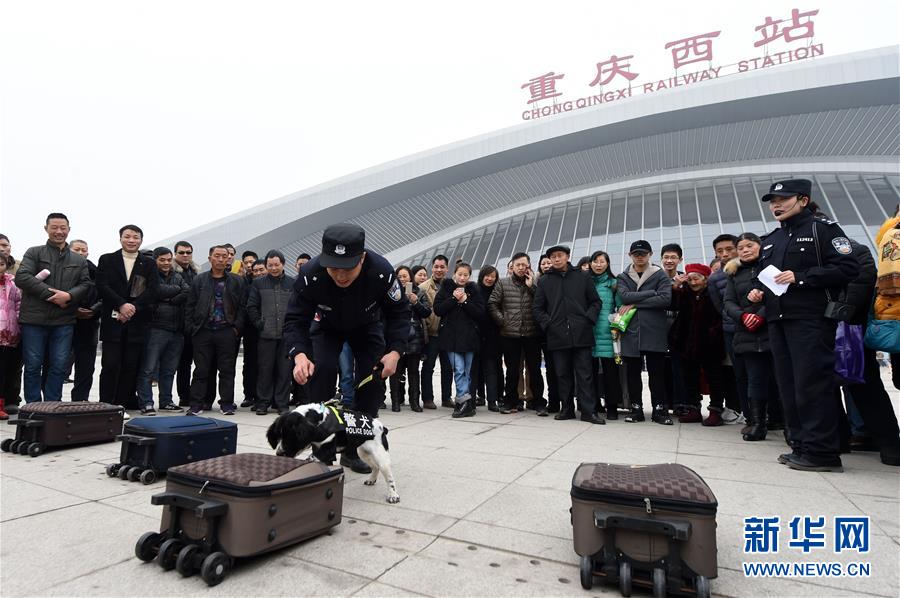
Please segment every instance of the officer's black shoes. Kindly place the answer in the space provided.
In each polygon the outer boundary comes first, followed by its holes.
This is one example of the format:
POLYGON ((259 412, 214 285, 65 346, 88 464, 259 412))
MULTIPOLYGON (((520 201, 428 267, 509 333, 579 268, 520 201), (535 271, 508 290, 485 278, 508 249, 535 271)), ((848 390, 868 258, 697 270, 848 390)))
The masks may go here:
POLYGON ((796 456, 792 455, 787 458, 786 465, 790 468, 798 471, 821 472, 843 472, 842 463, 839 457, 831 459, 814 459, 804 456, 796 456))
POLYGON ((452 415, 453 418, 458 418, 474 416, 476 413, 475 399, 470 398, 462 403, 458 404, 458 408, 454 412, 452 415))
POLYGON ((624 421, 630 423, 637 423, 645 421, 645 416, 643 410, 643 406, 639 404, 632 404, 631 409, 629 415, 625 417, 624 421))
POLYGON ((574 411, 564 409, 558 413, 554 416, 554 420, 568 420, 575 419, 575 415, 574 411))
POLYGON ((432 401, 424 401, 423 404, 424 409, 428 409, 433 410, 437 408, 435 403, 432 401))
POLYGON ((882 448, 880 452, 880 459, 883 464, 891 466, 900 466, 900 446, 894 445, 896 446, 887 446, 882 448))
POLYGON ((589 414, 583 414, 581 417, 581 421, 593 424, 604 425, 606 422, 604 417, 601 414, 591 413, 589 414))
POLYGON ((536 411, 536 415, 540 417, 546 417, 549 415, 547 409, 545 408, 538 408, 536 411))
POLYGON ((662 425, 673 425, 673 422, 671 418, 668 413, 668 410, 664 408, 654 409, 651 416, 651 420, 656 423, 662 425))
POLYGON ((353 471, 357 473, 366 474, 371 473, 371 469, 363 460, 358 457, 351 457, 342 453, 340 461, 340 465, 344 467, 348 467, 353 471))

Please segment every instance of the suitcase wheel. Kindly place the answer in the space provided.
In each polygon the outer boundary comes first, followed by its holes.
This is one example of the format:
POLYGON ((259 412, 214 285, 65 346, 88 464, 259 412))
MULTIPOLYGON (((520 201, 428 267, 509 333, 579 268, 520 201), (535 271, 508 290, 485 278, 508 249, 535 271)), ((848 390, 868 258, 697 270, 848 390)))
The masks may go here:
POLYGON ((128 481, 133 482, 137 481, 142 471, 139 467, 133 467, 128 470, 127 475, 128 481))
POLYGON ((667 586, 666 571, 661 568, 654 568, 652 573, 653 589, 653 594, 654 598, 665 598, 667 594, 667 586))
POLYGON ((622 562, 619 566, 619 587, 621 595, 627 598, 631 596, 632 590, 632 569, 630 563, 626 562, 622 562))
POLYGON ((582 587, 587 590, 592 589, 593 583, 594 564, 593 557, 589 556, 582 556, 580 564, 580 578, 582 587))
POLYGON ((697 598, 710 598, 710 586, 709 579, 704 576, 697 576, 695 579, 695 590, 697 598))
POLYGON ((34 442, 28 445, 27 453, 32 457, 36 457, 40 455, 44 452, 44 447, 40 442, 34 442))
POLYGON ((15 440, 10 444, 9 448, 9 452, 16 454, 18 453, 18 446, 23 442, 19 440, 15 440))
POLYGON ((106 473, 109 477, 117 477, 122 464, 116 463, 112 464, 108 464, 105 469, 106 473))
POLYGON ((11 445, 15 442, 13 438, 8 438, 3 440, 0 444, 0 449, 4 452, 10 452, 11 445))
POLYGON ((127 479, 128 472, 132 469, 132 467, 127 465, 123 465, 118 471, 117 476, 118 474, 119 479, 123 481, 127 479))
POLYGON ((18 449, 18 453, 23 456, 28 454, 30 443, 26 441, 23 441, 19 444, 18 449))
POLYGON ((184 577, 190 577, 199 569, 200 563, 198 562, 200 554, 200 548, 196 545, 192 544, 188 544, 179 551, 176 561, 175 569, 184 577))
POLYGON ((139 476, 139 479, 142 484, 147 485, 154 483, 156 481, 157 477, 155 473, 152 469, 148 469, 141 472, 139 476))
POLYGON ((141 561, 149 562, 156 558, 163 535, 156 532, 147 532, 140 537, 135 546, 135 554, 141 561))
POLYGON ((219 552, 213 552, 204 559, 201 568, 201 577, 210 587, 214 586, 221 582, 227 574, 231 565, 230 559, 225 553, 219 552))
POLYGON ((178 554, 184 545, 181 540, 174 538, 166 539, 160 546, 157 561, 160 567, 164 570, 170 570, 175 567, 178 554))

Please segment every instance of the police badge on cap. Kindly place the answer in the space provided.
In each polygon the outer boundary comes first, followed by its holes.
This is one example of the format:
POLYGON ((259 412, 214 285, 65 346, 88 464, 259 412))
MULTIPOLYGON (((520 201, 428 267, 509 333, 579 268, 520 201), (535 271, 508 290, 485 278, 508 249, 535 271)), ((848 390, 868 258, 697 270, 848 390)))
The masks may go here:
POLYGON ((804 179, 791 179, 774 182, 770 187, 769 192, 762 197, 760 201, 767 202, 777 197, 791 197, 799 195, 811 197, 811 181, 804 179))
POLYGON ((365 231, 357 225, 348 222, 329 226, 323 233, 322 244, 322 252, 319 259, 321 266, 328 268, 351 269, 358 265, 364 251, 365 239, 365 231))

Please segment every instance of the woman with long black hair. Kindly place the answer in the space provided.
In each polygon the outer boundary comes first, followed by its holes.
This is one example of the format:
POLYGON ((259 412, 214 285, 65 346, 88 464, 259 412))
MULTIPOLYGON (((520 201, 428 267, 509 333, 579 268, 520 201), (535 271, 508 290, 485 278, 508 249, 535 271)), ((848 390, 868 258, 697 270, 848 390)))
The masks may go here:
POLYGON ((407 350, 399 360, 396 373, 390 377, 391 405, 392 411, 399 412, 403 401, 403 383, 402 378, 405 373, 410 407, 413 412, 422 412, 422 407, 419 402, 420 392, 420 364, 425 342, 425 328, 423 319, 431 315, 432 310, 424 291, 420 291, 415 281, 415 275, 407 266, 401 266, 396 269, 396 276, 411 305, 411 316, 407 350))
POLYGON ((616 293, 616 277, 611 271, 609 255, 603 251, 595 251, 590 258, 590 269, 593 282, 602 303, 601 313, 594 327, 594 336, 595 340, 592 355, 593 374, 596 397, 604 396, 606 419, 617 420, 617 409, 622 400, 620 369, 616 363, 612 337, 608 315, 616 312, 622 304, 616 293))
MULTIPOLYGON (((482 406, 486 403, 489 411, 499 411, 498 405, 500 396, 500 376, 502 368, 502 354, 500 348, 500 330, 495 321, 486 313, 485 317, 480 324, 481 347, 476 354, 472 369, 472 385, 476 400, 476 406, 482 406)), ((477 285, 483 300, 486 305, 498 280, 499 272, 493 265, 483 265, 479 273, 477 285)))

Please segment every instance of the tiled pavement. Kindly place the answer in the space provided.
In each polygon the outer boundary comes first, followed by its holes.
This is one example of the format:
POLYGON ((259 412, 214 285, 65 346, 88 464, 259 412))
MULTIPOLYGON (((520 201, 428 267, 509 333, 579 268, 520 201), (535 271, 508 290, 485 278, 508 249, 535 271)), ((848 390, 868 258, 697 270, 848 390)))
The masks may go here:
MULTIPOLYGON (((900 472, 880 463, 876 452, 844 455, 844 474, 799 473, 774 463, 784 446, 775 433, 762 443, 742 443, 735 425, 709 429, 696 425, 627 424, 621 420, 602 426, 537 417, 531 412, 506 417, 480 409, 476 417, 452 420, 448 409, 413 414, 404 406, 402 413, 381 412, 390 431, 391 452, 402 503, 387 505, 385 486, 365 487, 361 476, 347 472, 343 522, 328 535, 258 558, 241 560, 224 582, 211 591, 197 575, 188 579, 137 560, 132 553, 136 538, 159 524, 160 508, 150 504, 150 496, 164 487, 164 480, 149 487, 106 477, 103 465, 117 460, 117 443, 50 452, 38 458, 0 455, 0 596, 190 596, 194 595, 287 596, 382 596, 619 595, 615 586, 581 589, 568 512, 571 474, 580 461, 635 463, 679 462, 693 468, 706 479, 718 498, 719 577, 711 582, 714 596, 900 596, 900 472), (743 517, 755 515, 782 517, 781 554, 755 557, 753 561, 871 562, 870 578, 747 579, 742 572, 743 517), (788 547, 787 520, 794 516, 871 516, 871 552, 866 555, 832 553, 831 544, 807 557, 788 547)), ((274 416, 260 417, 241 409, 233 419, 239 424, 239 451, 269 451, 264 432, 274 416)), ((0 438, 10 437, 13 427, 0 425, 0 438)))

